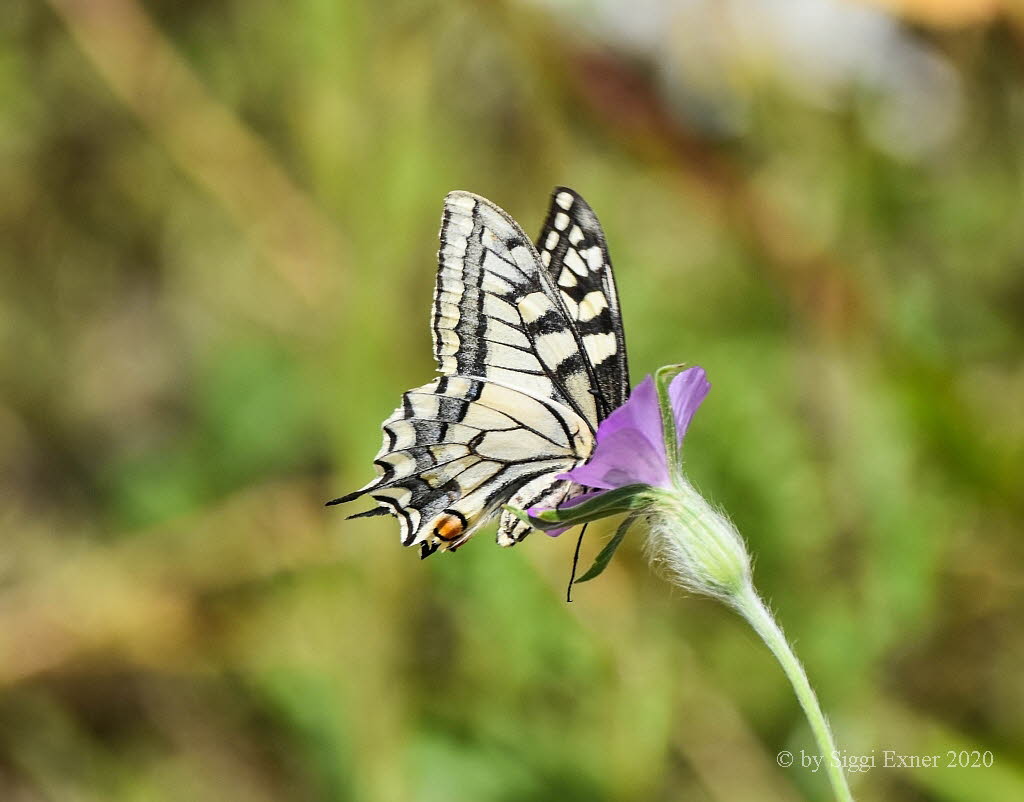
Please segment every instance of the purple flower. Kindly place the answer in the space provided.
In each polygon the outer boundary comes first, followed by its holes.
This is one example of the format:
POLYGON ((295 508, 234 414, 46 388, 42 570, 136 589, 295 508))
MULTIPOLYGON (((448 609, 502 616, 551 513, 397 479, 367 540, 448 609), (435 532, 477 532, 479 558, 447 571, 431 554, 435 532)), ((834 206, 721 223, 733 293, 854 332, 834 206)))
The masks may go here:
MULTIPOLYGON (((679 366, 666 366, 644 380, 625 403, 599 425, 595 448, 588 462, 556 477, 594 490, 553 509, 510 510, 541 530, 553 535, 573 526, 625 513, 613 536, 608 540, 585 575, 575 578, 575 562, 572 583, 589 581, 602 574, 632 526, 639 521, 647 526, 647 552, 678 586, 719 599, 743 615, 777 657, 795 689, 822 752, 835 752, 835 744, 807 677, 782 632, 753 587, 750 557, 741 536, 725 515, 710 505, 682 475, 681 445, 693 416, 711 388, 702 368, 694 367, 678 373, 679 366)), ((829 775, 838 800, 853 802, 841 770, 837 769, 829 775)))
MULTIPOLYGON (((607 490, 634 484, 640 484, 671 489, 673 468, 669 463, 662 421, 662 415, 654 379, 649 375, 634 391, 625 404, 614 411, 599 425, 595 451, 588 462, 557 478, 570 479, 583 486, 607 490)), ((708 393, 710 385, 702 368, 692 367, 676 375, 669 384, 668 395, 677 436, 677 446, 681 444, 692 417, 708 393)))
MULTIPOLYGON (((672 490, 674 473, 678 475, 678 452, 691 419, 711 388, 701 367, 694 367, 674 375, 666 390, 666 404, 662 407, 655 378, 649 376, 637 386, 626 403, 614 411, 598 427, 595 449, 588 462, 556 477, 596 490, 579 495, 556 508, 558 513, 564 514, 603 496, 610 491, 629 486, 639 486, 672 490), (667 417, 676 434, 676 442, 668 449, 663 420, 667 417)), ((542 528, 551 536, 558 536, 572 526, 555 527, 550 524, 542 528)), ((535 519, 546 509, 538 506, 526 510, 527 516, 535 519)))
POLYGON ((693 416, 711 388, 703 369, 697 366, 680 372, 679 366, 665 366, 639 384, 628 401, 599 425, 594 452, 588 462, 557 477, 594 490, 553 509, 512 510, 538 529, 554 536, 573 526, 626 513, 626 517, 596 559, 592 568, 576 581, 586 581, 600 574, 636 520, 646 521, 650 542, 659 559, 669 566, 677 582, 693 590, 732 602, 750 580, 749 558, 742 540, 729 521, 706 502, 687 480, 682 470, 681 445, 693 416))

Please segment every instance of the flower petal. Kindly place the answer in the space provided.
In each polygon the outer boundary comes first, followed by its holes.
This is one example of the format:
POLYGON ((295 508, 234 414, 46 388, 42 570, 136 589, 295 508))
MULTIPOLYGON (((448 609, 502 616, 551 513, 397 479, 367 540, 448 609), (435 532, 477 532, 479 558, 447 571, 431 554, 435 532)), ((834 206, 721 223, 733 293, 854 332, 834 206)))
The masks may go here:
POLYGON ((663 443, 661 420, 656 387, 652 376, 648 375, 640 384, 635 387, 627 401, 621 406, 613 411, 599 426, 597 434, 598 442, 618 431, 626 429, 634 430, 651 444, 660 450, 663 443))
POLYGON ((643 484, 668 487, 670 483, 663 439, 660 413, 654 379, 649 376, 635 388, 625 404, 614 411, 599 425, 595 451, 588 462, 564 474, 559 478, 569 478, 581 485, 594 488, 612 489, 631 484, 643 484))
POLYGON ((583 486, 595 488, 612 489, 632 484, 642 484, 667 487, 670 483, 663 449, 655 447, 635 429, 623 429, 603 438, 599 434, 597 448, 588 462, 567 472, 564 476, 583 486))
POLYGON ((678 441, 681 444, 693 416, 710 390, 710 384, 707 380, 704 369, 700 367, 692 367, 680 373, 674 377, 669 385, 668 391, 676 426, 678 441))
MULTIPOLYGON (((635 388, 626 403, 614 411, 598 427, 595 450, 586 463, 555 477, 597 490, 580 495, 556 508, 562 510, 590 501, 606 492, 631 485, 643 485, 666 488, 672 486, 662 430, 661 408, 654 379, 649 376, 635 388)), ((704 368, 694 367, 677 374, 669 383, 668 395, 680 445, 696 411, 710 390, 704 368)), ((539 507, 532 507, 525 512, 534 517, 544 510, 539 507)), ((546 531, 550 536, 557 536, 570 527, 546 531)))

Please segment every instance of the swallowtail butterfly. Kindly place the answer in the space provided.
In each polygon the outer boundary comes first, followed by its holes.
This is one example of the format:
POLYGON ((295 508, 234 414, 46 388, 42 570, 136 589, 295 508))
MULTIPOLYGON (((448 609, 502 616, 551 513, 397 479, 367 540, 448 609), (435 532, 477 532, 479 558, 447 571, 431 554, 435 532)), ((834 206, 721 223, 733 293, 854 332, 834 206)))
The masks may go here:
MULTIPOLYGON (((364 487, 328 504, 344 503, 367 495, 377 506, 350 518, 391 513, 399 520, 403 545, 420 545, 421 555, 458 548, 506 503, 521 508, 558 505, 582 493, 584 488, 556 476, 586 461, 593 451, 598 423, 626 400, 629 392, 628 368, 619 304, 603 231, 591 207, 575 191, 559 186, 553 192, 547 217, 535 247, 517 223, 493 202, 464 191, 451 192, 445 199, 440 236, 439 264, 432 315, 433 348, 441 377, 404 395, 401 406, 383 423, 384 441, 374 463, 379 476, 364 487)), ((512 546, 531 532, 529 525, 502 510, 497 535, 499 545, 512 546)))

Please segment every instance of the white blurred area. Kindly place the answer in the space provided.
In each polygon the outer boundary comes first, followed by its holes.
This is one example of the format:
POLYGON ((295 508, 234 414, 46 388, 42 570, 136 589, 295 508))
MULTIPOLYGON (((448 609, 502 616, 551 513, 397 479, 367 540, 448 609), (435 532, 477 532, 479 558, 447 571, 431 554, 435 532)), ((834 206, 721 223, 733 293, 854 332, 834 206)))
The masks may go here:
POLYGON ((528 0, 545 7, 583 35, 650 64, 670 106, 691 125, 701 128, 705 133, 729 138, 747 132, 755 94, 775 90, 817 107, 839 109, 856 99, 867 134, 880 148, 899 159, 918 160, 939 156, 958 131, 963 115, 963 89, 957 71, 942 52, 912 31, 882 6, 836 0, 528 0))

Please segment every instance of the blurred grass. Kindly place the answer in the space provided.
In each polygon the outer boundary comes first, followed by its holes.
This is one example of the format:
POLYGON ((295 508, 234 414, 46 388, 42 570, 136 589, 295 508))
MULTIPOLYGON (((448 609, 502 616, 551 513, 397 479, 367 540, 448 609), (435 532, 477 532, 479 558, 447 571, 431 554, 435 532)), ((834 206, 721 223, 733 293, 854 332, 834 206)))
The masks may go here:
POLYGON ((825 107, 804 102, 755 75, 746 129, 723 138, 680 116, 644 60, 584 34, 588 3, 566 19, 524 3, 160 3, 9 0, 0 34, 0 341, 0 800, 826 799, 822 777, 773 765, 777 750, 811 748, 797 708, 770 657, 726 610, 669 591, 632 546, 569 607, 561 600, 573 543, 536 537, 508 552, 479 539, 458 554, 420 562, 399 547, 390 520, 346 521, 320 504, 366 479, 382 421, 404 391, 432 374, 427 319, 441 197, 459 187, 490 197, 535 231, 554 183, 580 189, 602 217, 617 268, 635 379, 667 361, 697 361, 715 386, 687 441, 689 468, 697 484, 729 511, 757 555, 757 582, 781 613, 849 753, 992 749, 994 769, 877 770, 853 777, 859 799, 1024 799, 1024 582, 1021 578, 1024 463, 1021 31, 1010 17, 916 35, 946 57, 964 86, 961 128, 940 153, 916 160, 894 157, 867 134, 874 98, 850 92, 825 107))

